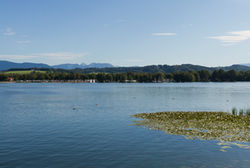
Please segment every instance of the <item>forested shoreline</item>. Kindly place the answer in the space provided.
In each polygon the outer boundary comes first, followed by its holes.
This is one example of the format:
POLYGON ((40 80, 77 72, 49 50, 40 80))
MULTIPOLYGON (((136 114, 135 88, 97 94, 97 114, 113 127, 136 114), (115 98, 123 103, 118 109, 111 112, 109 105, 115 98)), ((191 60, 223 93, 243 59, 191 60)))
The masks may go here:
POLYGON ((55 81, 69 81, 76 80, 83 81, 94 80, 101 83, 106 82, 137 82, 141 83, 160 82, 223 82, 246 81, 250 81, 250 71, 237 71, 233 70, 227 71, 220 69, 212 72, 205 70, 184 72, 162 73, 164 72, 148 73, 137 72, 117 73, 86 73, 88 74, 77 72, 64 72, 42 71, 44 72, 38 71, 33 71, 29 73, 24 74, 20 73, 11 73, 11 71, 7 73, 0 73, 0 81, 4 82, 5 81, 21 82, 24 81, 55 81))

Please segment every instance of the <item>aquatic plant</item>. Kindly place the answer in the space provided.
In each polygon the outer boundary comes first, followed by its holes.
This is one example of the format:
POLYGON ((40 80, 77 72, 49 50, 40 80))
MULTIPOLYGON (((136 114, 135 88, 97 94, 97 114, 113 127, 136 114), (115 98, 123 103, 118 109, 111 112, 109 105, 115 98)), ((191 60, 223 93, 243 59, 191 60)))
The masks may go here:
POLYGON ((231 141, 246 142, 250 142, 250 119, 249 115, 233 115, 229 113, 221 112, 157 112, 155 113, 142 113, 133 115, 133 117, 143 119, 141 120, 134 121, 134 125, 141 126, 151 129, 164 131, 169 134, 180 135, 184 136, 189 139, 199 138, 205 140, 217 140, 230 142, 231 141))
POLYGON ((246 116, 250 116, 250 109, 247 109, 246 112, 246 116))
POLYGON ((239 115, 242 116, 244 115, 244 110, 242 109, 239 110, 239 115))
POLYGON ((237 108, 233 107, 235 108, 232 108, 232 113, 233 115, 237 115, 237 108))
POLYGON ((232 115, 241 115, 241 116, 245 115, 246 116, 250 116, 250 109, 242 109, 236 110, 238 109, 234 107, 233 109, 232 107, 232 115), (239 110, 239 114, 238 112, 239 110))

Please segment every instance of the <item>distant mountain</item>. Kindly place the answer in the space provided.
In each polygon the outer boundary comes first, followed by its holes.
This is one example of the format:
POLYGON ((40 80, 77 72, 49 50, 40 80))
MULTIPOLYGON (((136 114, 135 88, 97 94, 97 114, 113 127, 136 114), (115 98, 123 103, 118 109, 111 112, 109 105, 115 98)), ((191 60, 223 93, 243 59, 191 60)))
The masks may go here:
POLYGON ((61 65, 56 65, 52 66, 53 68, 60 69, 69 69, 67 70, 78 68, 83 68, 83 67, 87 65, 85 64, 79 64, 81 65, 77 64, 59 64, 61 65))
POLYGON ((83 63, 81 64, 63 64, 51 66, 54 68, 66 69, 70 70, 71 69, 81 68, 79 69, 94 68, 104 68, 115 67, 111 64, 107 63, 92 63, 88 65, 83 63))
POLYGON ((5 70, 11 69, 26 68, 52 68, 48 65, 39 63, 17 63, 6 61, 0 61, 0 71, 5 70))
POLYGON ((181 72, 195 71, 204 70, 213 71, 217 69, 222 69, 226 71, 233 70, 233 69, 237 71, 250 71, 250 67, 245 66, 241 65, 236 65, 221 67, 209 67, 197 65, 187 64, 184 64, 180 65, 172 65, 174 66, 166 65, 154 65, 139 67, 121 67, 103 68, 99 68, 77 69, 73 70, 77 72, 87 73, 98 72, 109 73, 113 73, 132 72, 144 72, 149 73, 162 72, 166 73, 181 72))
POLYGON ((250 63, 246 63, 248 64, 239 64, 242 65, 250 67, 250 63))
POLYGON ((86 65, 85 64, 84 69, 89 68, 108 68, 115 67, 111 64, 107 63, 92 63, 88 65, 86 65))
POLYGON ((25 63, 15 63, 7 61, 0 61, 0 71, 5 70, 11 69, 15 69, 42 68, 54 69, 57 71, 62 71, 62 70, 66 71, 68 70, 76 72, 87 73, 97 72, 112 73, 133 72, 147 72, 151 73, 160 72, 170 73, 177 72, 183 72, 204 70, 213 71, 217 69, 222 69, 226 71, 233 70, 233 69, 237 71, 250 71, 250 66, 240 65, 236 65, 221 67, 209 67, 189 64, 175 65, 169 66, 171 65, 152 65, 140 67, 114 67, 113 65, 106 63, 92 63, 88 65, 84 64, 62 64, 53 66, 45 65, 47 64, 25 63))
POLYGON ((8 61, 0 61, 0 71, 11 69, 19 69, 36 68, 48 68, 63 69, 70 70, 78 68, 80 69, 93 68, 98 68, 115 67, 111 64, 107 63, 92 63, 88 65, 83 63, 81 64, 62 64, 58 65, 50 66, 46 64, 34 63, 16 63, 8 61))
POLYGON ((233 69, 237 71, 249 71, 250 70, 250 66, 242 65, 235 64, 235 65, 223 67, 220 68, 223 69, 226 71, 232 70, 233 69))

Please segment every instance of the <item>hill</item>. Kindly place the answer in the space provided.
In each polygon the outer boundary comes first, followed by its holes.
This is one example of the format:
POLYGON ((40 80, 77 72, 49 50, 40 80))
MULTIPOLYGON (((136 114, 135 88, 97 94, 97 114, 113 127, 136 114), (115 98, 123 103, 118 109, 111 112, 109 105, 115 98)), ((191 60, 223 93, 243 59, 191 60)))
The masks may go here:
POLYGON ((188 64, 176 65, 152 65, 140 67, 114 67, 113 65, 106 63, 93 63, 88 65, 84 64, 63 64, 59 65, 51 66, 45 64, 27 63, 16 63, 5 61, 0 61, 0 71, 12 69, 20 70, 25 69, 30 69, 34 68, 39 69, 46 69, 56 71, 64 71, 86 73, 96 73, 94 72, 112 73, 143 72, 153 73, 160 72, 168 73, 179 72, 197 71, 204 70, 213 71, 217 69, 222 69, 226 71, 233 70, 233 69, 237 71, 249 71, 250 67, 249 66, 241 65, 236 65, 221 67, 209 67, 197 65, 188 64))
POLYGON ((91 68, 100 68, 111 67, 115 67, 111 64, 107 63, 92 63, 88 65, 83 63, 81 64, 63 64, 51 66, 46 64, 36 63, 16 63, 8 61, 0 61, 0 71, 12 69, 22 69, 39 68, 47 68, 64 69, 69 70, 78 68, 82 69, 91 68))
POLYGON ((245 63, 247 64, 239 64, 242 65, 250 67, 250 63, 245 63))
POLYGON ((39 63, 17 63, 6 61, 0 61, 0 71, 11 69, 19 69, 23 68, 21 69, 36 68, 52 68, 48 65, 39 63))
POLYGON ((67 70, 79 68, 81 69, 92 68, 100 68, 115 67, 111 64, 107 63, 92 63, 88 65, 83 63, 81 64, 63 64, 52 66, 54 68, 59 69, 57 68, 62 69, 69 69, 67 70))
POLYGON ((100 72, 109 73, 134 72, 147 72, 151 73, 160 72, 168 73, 179 72, 198 71, 203 70, 213 71, 217 69, 222 69, 226 71, 233 70, 233 69, 237 71, 246 71, 250 70, 250 67, 245 66, 241 65, 236 65, 221 67, 209 67, 197 65, 187 64, 184 64, 180 65, 172 65, 174 66, 166 65, 153 65, 141 67, 122 67, 104 68, 97 69, 97 68, 80 69, 76 69, 73 71, 84 73, 100 72))
POLYGON ((70 70, 71 69, 82 68, 87 64, 59 64, 61 65, 56 65, 52 66, 53 68, 60 69, 66 69, 70 70))

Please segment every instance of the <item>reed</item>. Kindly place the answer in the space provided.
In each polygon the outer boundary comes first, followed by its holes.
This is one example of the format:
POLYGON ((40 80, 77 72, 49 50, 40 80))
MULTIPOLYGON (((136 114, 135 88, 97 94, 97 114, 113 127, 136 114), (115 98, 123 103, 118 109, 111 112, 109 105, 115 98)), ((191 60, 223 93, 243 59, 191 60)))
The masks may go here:
POLYGON ((246 116, 250 116, 250 109, 247 109, 246 112, 246 116))
POLYGON ((233 115, 237 115, 237 108, 233 107, 235 108, 232 108, 232 113, 233 115))
POLYGON ((232 114, 233 115, 238 116, 236 115, 243 116, 250 116, 250 109, 241 109, 243 108, 238 109, 235 107, 233 107, 231 112, 232 114))

